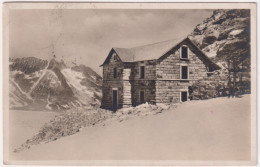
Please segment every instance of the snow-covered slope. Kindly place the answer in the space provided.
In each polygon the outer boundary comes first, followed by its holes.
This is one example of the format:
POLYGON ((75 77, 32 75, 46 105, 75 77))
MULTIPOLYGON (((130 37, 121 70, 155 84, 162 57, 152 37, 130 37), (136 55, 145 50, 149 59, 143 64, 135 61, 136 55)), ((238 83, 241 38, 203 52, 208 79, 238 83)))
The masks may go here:
MULTIPOLYGON (((16 160, 21 160, 28 161, 32 160, 36 161, 43 160, 129 160, 153 160, 151 163, 155 162, 154 160, 202 160, 206 161, 215 160, 220 160, 224 161, 229 160, 238 161, 243 161, 250 160, 250 107, 250 95, 245 95, 241 98, 218 98, 207 100, 186 102, 175 108, 168 110, 163 110, 160 114, 145 116, 130 117, 133 113, 127 114, 129 119, 122 121, 103 122, 89 128, 82 129, 79 133, 44 144, 36 145, 28 150, 23 150, 17 153, 11 152, 11 157, 16 160)), ((85 112, 85 114, 67 112, 65 117, 56 117, 54 121, 50 122, 51 126, 44 126, 50 131, 57 130, 54 127, 62 126, 67 127, 66 122, 76 122, 78 119, 86 122, 95 120, 84 115, 92 112, 85 112), (84 116, 90 119, 82 119, 84 116)), ((51 136, 52 132, 45 135, 51 136)), ((79 126, 77 123, 72 126, 79 126)), ((60 131, 54 135, 59 135, 60 131)), ((153 112, 151 108, 149 112, 153 112)))
POLYGON ((101 93, 102 78, 91 69, 83 65, 68 68, 62 60, 60 61, 53 59, 48 61, 30 57, 26 58, 10 59, 10 71, 9 75, 10 85, 10 108, 17 109, 46 110, 62 110, 77 107, 83 107, 96 106, 100 105, 101 93))

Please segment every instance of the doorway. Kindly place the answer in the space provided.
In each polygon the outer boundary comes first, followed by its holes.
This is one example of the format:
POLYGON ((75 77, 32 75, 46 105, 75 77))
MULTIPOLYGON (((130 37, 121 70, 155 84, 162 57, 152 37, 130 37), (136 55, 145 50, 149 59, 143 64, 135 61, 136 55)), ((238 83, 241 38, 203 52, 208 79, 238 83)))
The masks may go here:
POLYGON ((187 98, 187 94, 188 96, 187 91, 182 91, 181 94, 181 101, 183 102, 187 101, 188 97, 187 98))
POLYGON ((145 102, 144 97, 144 91, 140 91, 140 104, 143 104, 145 102))

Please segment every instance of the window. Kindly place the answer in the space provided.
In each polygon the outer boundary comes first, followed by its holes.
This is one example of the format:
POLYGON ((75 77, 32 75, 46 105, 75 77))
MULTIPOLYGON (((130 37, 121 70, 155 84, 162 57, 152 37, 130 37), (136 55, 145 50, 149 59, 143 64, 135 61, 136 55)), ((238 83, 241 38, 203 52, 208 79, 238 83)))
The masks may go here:
POLYGON ((188 79, 188 66, 181 66, 181 79, 188 79))
POLYGON ((140 104, 143 104, 144 102, 144 91, 140 91, 140 104))
POLYGON ((188 47, 184 46, 182 46, 181 49, 181 59, 188 59, 188 47))
POLYGON ((145 75, 145 66, 141 66, 140 69, 140 79, 144 79, 145 75))
POLYGON ((117 78, 117 68, 114 68, 113 70, 113 74, 114 78, 117 78))
POLYGON ((188 97, 187 98, 188 94, 187 91, 182 91, 181 94, 181 101, 183 102, 187 101, 188 97))

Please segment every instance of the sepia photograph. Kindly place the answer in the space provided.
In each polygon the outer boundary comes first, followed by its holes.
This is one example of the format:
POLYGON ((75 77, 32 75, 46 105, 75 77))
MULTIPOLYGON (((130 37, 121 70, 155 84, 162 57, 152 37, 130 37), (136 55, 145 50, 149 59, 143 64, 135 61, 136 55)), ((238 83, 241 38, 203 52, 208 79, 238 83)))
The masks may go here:
POLYGON ((256 3, 58 3, 8 2, 3 4, 3 126, 4 165, 11 165, 128 165, 231 165, 257 165, 256 72, 256 3))

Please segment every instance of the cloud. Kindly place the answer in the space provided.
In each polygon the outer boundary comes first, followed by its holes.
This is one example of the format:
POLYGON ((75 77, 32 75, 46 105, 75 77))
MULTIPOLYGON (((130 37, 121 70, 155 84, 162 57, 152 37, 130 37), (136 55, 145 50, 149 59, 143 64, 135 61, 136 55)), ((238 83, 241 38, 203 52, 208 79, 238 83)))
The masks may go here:
POLYGON ((65 59, 80 59, 81 63, 89 66, 101 74, 101 68, 98 67, 104 60, 112 47, 131 47, 148 44, 171 39, 191 33, 194 27, 212 14, 212 10, 129 10, 131 9, 123 10, 118 9, 114 10, 110 9, 102 10, 71 10, 12 10, 10 17, 11 22, 10 29, 10 57, 34 56, 48 59, 52 57, 51 53, 54 48, 56 55, 65 59))

